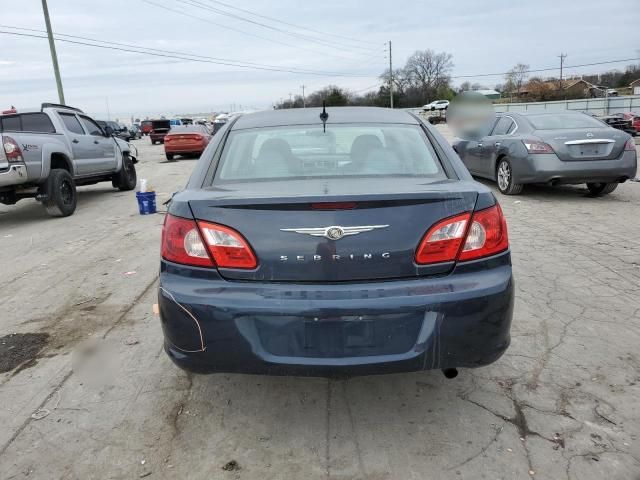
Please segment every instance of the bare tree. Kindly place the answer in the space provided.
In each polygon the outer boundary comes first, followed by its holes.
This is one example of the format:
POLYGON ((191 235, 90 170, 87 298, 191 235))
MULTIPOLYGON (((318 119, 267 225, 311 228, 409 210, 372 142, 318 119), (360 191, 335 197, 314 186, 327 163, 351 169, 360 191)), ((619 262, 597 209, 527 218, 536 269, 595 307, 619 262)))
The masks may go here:
POLYGON ((506 84, 514 87, 517 93, 517 97, 520 98, 520 91, 525 81, 528 76, 529 69, 529 65, 520 63, 518 63, 510 70, 509 70, 505 76, 506 84))
POLYGON ((429 99, 434 95, 438 88, 442 86, 448 86, 450 82, 450 73, 453 67, 452 55, 445 52, 437 53, 429 49, 422 51, 417 51, 408 58, 404 71, 412 86, 418 89, 429 99))

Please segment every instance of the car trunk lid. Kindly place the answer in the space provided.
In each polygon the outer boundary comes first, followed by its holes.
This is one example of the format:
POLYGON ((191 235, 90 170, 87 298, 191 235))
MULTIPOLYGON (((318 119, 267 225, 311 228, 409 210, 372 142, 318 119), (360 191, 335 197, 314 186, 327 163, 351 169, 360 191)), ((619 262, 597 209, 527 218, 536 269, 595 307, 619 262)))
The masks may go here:
POLYGON ((611 128, 600 128, 556 130, 539 130, 534 133, 552 147, 558 157, 564 161, 602 160, 618 158, 622 152, 627 138, 624 133, 611 128))
POLYGON ((228 226, 239 232, 250 243, 259 261, 256 270, 219 269, 223 277, 236 280, 286 282, 331 282, 403 278, 446 273, 452 269, 453 263, 424 266, 415 265, 415 251, 426 231, 439 220, 473 210, 477 199, 477 189, 472 183, 448 180, 435 183, 425 183, 425 179, 407 178, 342 180, 273 181, 229 185, 197 191, 189 203, 195 218, 228 226))

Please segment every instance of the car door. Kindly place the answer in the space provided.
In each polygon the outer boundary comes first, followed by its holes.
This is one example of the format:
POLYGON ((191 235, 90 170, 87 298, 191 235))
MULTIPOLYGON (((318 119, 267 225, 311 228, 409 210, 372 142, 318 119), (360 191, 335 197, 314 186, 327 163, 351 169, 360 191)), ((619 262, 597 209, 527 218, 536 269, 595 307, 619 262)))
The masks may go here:
POLYGON ((114 171, 117 165, 117 160, 115 142, 111 137, 107 137, 99 125, 95 121, 88 117, 80 114, 79 118, 85 130, 91 137, 97 151, 97 155, 95 165, 95 173, 114 171))
POLYGON ((481 176, 494 178, 494 167, 500 146, 506 135, 513 131, 515 124, 512 118, 508 116, 500 116, 491 133, 487 136, 482 138, 481 144, 478 152, 477 165, 477 171, 481 176))
POLYGON ((69 113, 57 112, 61 119, 67 132, 67 137, 70 141, 77 173, 80 176, 88 175, 93 172, 96 164, 99 160, 98 148, 93 142, 92 137, 85 132, 76 114, 69 113))

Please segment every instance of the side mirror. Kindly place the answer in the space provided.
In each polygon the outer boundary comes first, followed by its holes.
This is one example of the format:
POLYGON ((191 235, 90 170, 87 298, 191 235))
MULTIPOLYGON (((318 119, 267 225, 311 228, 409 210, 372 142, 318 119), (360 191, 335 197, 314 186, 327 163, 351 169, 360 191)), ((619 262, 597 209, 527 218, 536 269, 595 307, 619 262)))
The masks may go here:
POLYGON ((113 135, 114 132, 112 128, 113 127, 107 126, 104 128, 105 136, 109 137, 113 135))

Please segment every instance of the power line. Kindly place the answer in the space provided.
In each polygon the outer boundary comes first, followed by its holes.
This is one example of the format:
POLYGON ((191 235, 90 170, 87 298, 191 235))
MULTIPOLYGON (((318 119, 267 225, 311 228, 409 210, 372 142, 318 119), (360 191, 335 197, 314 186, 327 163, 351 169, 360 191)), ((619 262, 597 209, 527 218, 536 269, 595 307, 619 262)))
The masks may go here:
MULTIPOLYGON (((599 62, 589 63, 576 65, 564 66, 565 69, 571 68, 575 68, 610 64, 627 62, 632 61, 636 61, 640 60, 640 58, 626 58, 628 59, 623 59, 599 62)), ((471 75, 464 75, 452 76, 453 79, 464 78, 488 77, 493 76, 501 76, 505 75, 510 72, 503 72, 499 73, 491 73, 471 75)), ((525 71, 524 73, 533 73, 551 71, 557 70, 558 67, 548 67, 550 68, 534 69, 530 69, 525 71)))
POLYGON ((244 35, 281 45, 291 48, 295 48, 311 52, 318 54, 322 54, 338 58, 349 58, 342 55, 337 55, 333 53, 312 49, 299 45, 295 45, 252 33, 242 29, 229 26, 195 15, 179 10, 168 7, 150 0, 140 0, 143 2, 161 9, 184 16, 198 20, 215 26, 221 28, 240 33, 244 35))
POLYGON ((342 50, 353 48, 361 49, 367 51, 373 50, 371 47, 347 46, 326 40, 321 40, 315 37, 294 32, 270 25, 257 21, 229 12, 211 6, 203 3, 197 0, 177 0, 184 4, 192 6, 206 10, 258 26, 294 37, 335 49, 342 50))
POLYGON ((308 27, 301 26, 272 17, 260 14, 249 10, 234 6, 218 0, 206 0, 210 3, 214 3, 225 6, 227 8, 239 11, 267 20, 300 29, 312 32, 325 36, 330 36, 341 39, 356 42, 372 45, 378 45, 374 42, 368 41, 351 37, 321 31, 308 27))
MULTIPOLYGON (((359 77, 370 78, 371 75, 352 74, 301 69, 287 68, 276 66, 251 63, 213 57, 207 57, 186 53, 169 52, 159 53, 164 51, 156 49, 151 49, 146 47, 130 46, 131 48, 124 48, 116 46, 111 46, 105 44, 113 44, 115 42, 106 42, 99 40, 90 40, 88 41, 105 43, 104 45, 60 38, 61 34, 55 34, 58 35, 57 41, 74 44, 124 52, 134 53, 197 62, 260 70, 300 74, 334 77, 359 77), (133 48, 140 49, 135 51, 133 48)), ((4 31, 0 30, 0 34, 12 35, 16 36, 36 38, 47 38, 47 35, 41 35, 4 31)))

